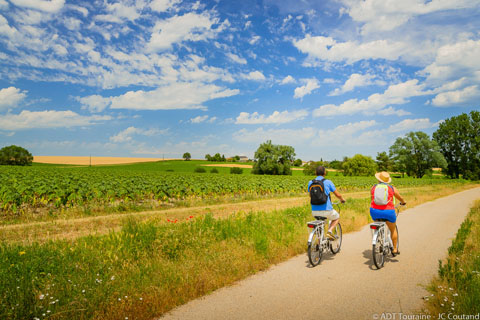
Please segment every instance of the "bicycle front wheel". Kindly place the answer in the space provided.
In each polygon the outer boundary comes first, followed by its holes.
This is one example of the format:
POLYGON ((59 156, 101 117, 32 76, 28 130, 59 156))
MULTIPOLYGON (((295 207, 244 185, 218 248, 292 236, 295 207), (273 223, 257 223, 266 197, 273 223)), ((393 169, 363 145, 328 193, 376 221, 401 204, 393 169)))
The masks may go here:
POLYGON ((333 228, 332 232, 335 238, 335 240, 330 240, 330 249, 333 254, 337 254, 340 250, 342 242, 342 230, 341 225, 339 222, 334 229, 333 228))
POLYGON ((308 244, 308 257, 309 261, 312 266, 315 266, 319 264, 322 257, 322 249, 320 243, 320 239, 315 229, 313 232, 312 242, 308 244))
POLYGON ((384 264, 384 256, 383 239, 383 235, 380 231, 374 244, 372 245, 372 249, 373 259, 374 263, 377 268, 378 269, 382 268, 384 264))

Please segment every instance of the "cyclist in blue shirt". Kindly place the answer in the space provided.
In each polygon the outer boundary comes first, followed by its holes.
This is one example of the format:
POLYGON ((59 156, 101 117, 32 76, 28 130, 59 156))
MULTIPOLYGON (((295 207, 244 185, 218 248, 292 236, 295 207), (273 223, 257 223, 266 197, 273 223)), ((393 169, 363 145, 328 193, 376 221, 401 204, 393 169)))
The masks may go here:
MULTIPOLYGON (((330 193, 332 193, 342 202, 340 203, 345 203, 345 200, 341 194, 337 191, 335 186, 331 180, 325 179, 326 171, 324 166, 318 166, 316 169, 316 174, 317 176, 315 180, 323 180, 324 185, 326 194, 328 198, 326 203, 321 205, 311 205, 312 211, 312 215, 315 217, 324 217, 332 221, 328 230, 327 234, 327 238, 334 240, 335 238, 332 231, 338 223, 340 217, 338 212, 333 209, 332 203, 330 197, 330 193)), ((312 183, 313 182, 309 180, 308 189, 309 190, 312 183)))

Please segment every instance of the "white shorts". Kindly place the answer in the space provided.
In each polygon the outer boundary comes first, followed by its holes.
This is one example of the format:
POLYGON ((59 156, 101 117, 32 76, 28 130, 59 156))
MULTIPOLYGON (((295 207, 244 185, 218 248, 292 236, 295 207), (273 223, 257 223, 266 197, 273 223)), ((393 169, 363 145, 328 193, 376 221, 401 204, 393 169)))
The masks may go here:
POLYGON ((330 220, 336 220, 340 218, 339 214, 336 210, 332 209, 333 210, 316 211, 312 211, 312 214, 315 218, 315 216, 324 217, 330 220))

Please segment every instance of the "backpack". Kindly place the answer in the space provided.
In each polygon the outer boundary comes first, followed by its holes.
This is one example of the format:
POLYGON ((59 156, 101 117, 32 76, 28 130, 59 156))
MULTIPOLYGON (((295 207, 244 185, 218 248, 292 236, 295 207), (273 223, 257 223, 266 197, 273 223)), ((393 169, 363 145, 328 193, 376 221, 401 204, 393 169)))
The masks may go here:
POLYGON ((310 203, 313 205, 321 205, 327 203, 328 196, 325 192, 324 180, 326 179, 319 180, 313 179, 309 189, 310 197, 310 203))
POLYGON ((388 190, 389 186, 393 191, 393 187, 392 187, 387 184, 383 183, 378 183, 380 184, 375 185, 374 189, 373 200, 376 205, 383 206, 388 204, 388 190))

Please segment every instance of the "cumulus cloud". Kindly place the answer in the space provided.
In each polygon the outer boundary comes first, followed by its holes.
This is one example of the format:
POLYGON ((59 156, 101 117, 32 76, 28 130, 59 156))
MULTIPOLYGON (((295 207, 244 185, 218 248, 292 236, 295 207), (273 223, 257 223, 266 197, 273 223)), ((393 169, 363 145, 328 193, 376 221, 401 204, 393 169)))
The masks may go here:
POLYGON ((80 102, 83 106, 83 108, 90 110, 92 112, 100 112, 104 110, 109 106, 111 102, 111 98, 106 98, 99 95, 90 95, 92 96, 80 97, 75 97, 76 100, 80 102))
POLYGON ((71 111, 57 111, 53 110, 39 111, 34 112, 25 110, 18 114, 8 114, 0 117, 0 127, 4 130, 12 131, 42 128, 67 128, 81 126, 88 126, 104 122, 104 121, 111 120, 111 116, 83 116, 71 111))
POLYGON ((152 32, 150 40, 146 47, 151 51, 163 51, 172 48, 172 45, 178 43, 185 41, 200 41, 213 38, 218 30, 212 29, 213 25, 219 22, 218 18, 213 18, 206 12, 199 14, 191 12, 181 16, 177 15, 167 19, 156 22, 152 32))
POLYGON ((259 81, 263 81, 266 80, 266 79, 263 73, 259 71, 253 71, 247 74, 243 74, 242 77, 243 78, 247 80, 259 81))
POLYGON ((210 123, 214 123, 217 119, 217 117, 210 117, 207 115, 203 115, 205 116, 198 116, 189 120, 190 123, 192 123, 196 124, 205 122, 210 123))
POLYGON ((423 118, 419 119, 406 119, 399 122, 395 124, 389 126, 386 130, 386 131, 391 133, 404 132, 413 131, 411 130, 417 131, 426 129, 434 127, 438 125, 438 123, 433 123, 427 118, 423 118))
POLYGON ((312 79, 302 79, 301 81, 306 84, 305 85, 295 88, 294 93, 294 98, 302 98, 306 95, 310 94, 316 89, 320 87, 319 81, 315 78, 310 78, 312 79))
POLYGON ((15 107, 26 97, 26 91, 21 91, 20 89, 13 87, 7 87, 9 88, 0 89, 0 111, 15 107))
POLYGON ((174 83, 166 86, 160 87, 155 90, 149 91, 130 91, 122 95, 110 98, 111 102, 110 108, 115 109, 153 110, 191 109, 207 109, 201 104, 209 100, 232 96, 238 94, 239 90, 226 89, 213 84, 204 84, 196 82, 174 83))
POLYGON ((340 95, 344 93, 352 91, 356 88, 359 87, 367 86, 377 83, 372 80, 376 77, 375 76, 370 74, 366 74, 362 75, 362 74, 355 73, 350 75, 349 79, 347 79, 343 86, 339 88, 337 88, 328 95, 335 96, 340 95))
POLYGON ((170 9, 176 7, 174 6, 181 2, 181 0, 153 0, 150 5, 151 9, 157 12, 165 12, 170 9))
POLYGON ((166 134, 168 131, 168 129, 161 130, 157 129, 144 129, 138 128, 131 126, 115 135, 111 137, 110 138, 110 142, 111 141, 115 143, 119 143, 132 142, 133 140, 133 136, 135 135, 152 136, 162 134, 166 134))
POLYGON ((478 100, 480 99, 480 91, 478 85, 474 85, 466 87, 460 90, 450 91, 440 93, 434 97, 432 101, 432 105, 439 107, 462 106, 469 103, 474 104, 478 104, 478 100))
POLYGON ((226 53, 226 56, 232 61, 241 64, 247 64, 247 60, 235 54, 231 53, 226 53))
POLYGON ((280 83, 282 85, 293 83, 295 83, 296 82, 294 78, 290 75, 286 76, 280 83))
POLYGON ((346 0, 341 1, 347 6, 341 11, 350 15, 354 21, 362 23, 361 32, 363 35, 371 33, 389 31, 394 29, 404 24, 412 18, 416 16, 423 15, 440 11, 454 9, 474 8, 478 6, 477 1, 465 0, 459 0, 454 2, 439 0, 428 1, 420 0, 387 1, 379 0, 368 0, 364 1, 346 0))
POLYGON ((280 124, 287 123, 303 119, 308 116, 308 111, 304 110, 299 110, 297 111, 285 111, 281 112, 275 111, 270 115, 266 116, 257 112, 250 114, 246 112, 241 112, 234 123, 239 124, 280 124))
POLYGON ((408 43, 386 40, 375 40, 363 43, 355 41, 338 42, 331 37, 315 36, 308 35, 303 39, 292 41, 295 47, 302 52, 308 55, 307 64, 315 66, 319 65, 321 61, 336 62, 344 62, 350 64, 363 60, 376 59, 397 60, 409 47, 408 43))
POLYGON ((66 0, 11 0, 12 3, 17 6, 27 8, 34 9, 42 11, 51 13, 55 13, 59 11, 64 7, 65 1, 66 0))
POLYGON ((409 98, 419 96, 430 94, 431 92, 425 90, 425 84, 419 84, 419 82, 416 78, 402 83, 391 85, 385 90, 383 94, 377 93, 371 95, 366 99, 361 100, 353 99, 348 100, 339 105, 327 104, 316 109, 312 112, 314 117, 344 115, 350 115, 358 113, 370 114, 382 110, 388 105, 397 104, 403 104, 407 103, 409 98))

